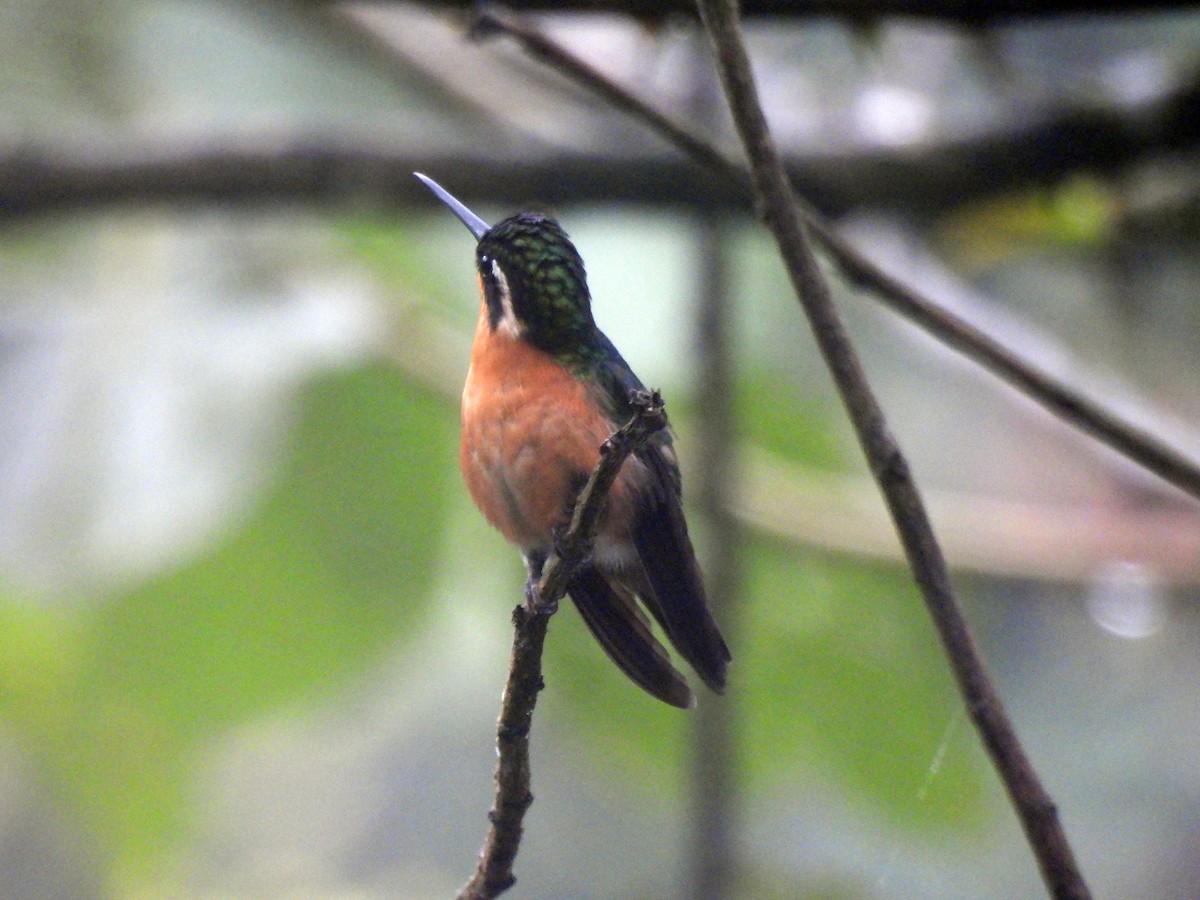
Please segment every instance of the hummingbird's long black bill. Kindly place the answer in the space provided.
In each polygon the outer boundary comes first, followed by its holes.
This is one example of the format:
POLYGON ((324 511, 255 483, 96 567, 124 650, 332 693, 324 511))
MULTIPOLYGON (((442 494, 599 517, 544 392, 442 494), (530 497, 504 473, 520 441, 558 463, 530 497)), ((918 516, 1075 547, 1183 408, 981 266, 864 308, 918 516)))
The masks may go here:
POLYGON ((414 176, 427 186, 444 204, 448 206, 478 240, 491 228, 488 224, 432 179, 418 172, 413 172, 414 176))

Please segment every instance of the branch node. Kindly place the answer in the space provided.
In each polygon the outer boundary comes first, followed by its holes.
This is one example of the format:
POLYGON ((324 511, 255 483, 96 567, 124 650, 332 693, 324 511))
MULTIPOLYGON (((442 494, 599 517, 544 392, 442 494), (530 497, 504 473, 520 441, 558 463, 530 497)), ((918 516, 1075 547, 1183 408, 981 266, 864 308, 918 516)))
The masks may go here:
POLYGON ((559 607, 559 598, 552 592, 544 592, 538 583, 530 581, 526 583, 525 594, 526 600, 523 610, 523 617, 521 627, 528 627, 532 621, 538 618, 548 619, 556 613, 559 607))
MULTIPOLYGON (((577 559, 581 565, 587 563, 591 559, 594 543, 594 539, 578 532, 573 538, 569 533, 569 525, 560 525, 552 529, 552 544, 554 553, 560 560, 577 559)), ((607 440, 601 448, 601 454, 605 456, 605 448, 608 444, 607 440)))
POLYGON ((627 396, 627 403, 633 410, 633 415, 630 420, 602 444, 600 450, 602 456, 606 456, 619 452, 631 453, 654 433, 666 427, 668 423, 664 402, 659 389, 632 389, 627 396))

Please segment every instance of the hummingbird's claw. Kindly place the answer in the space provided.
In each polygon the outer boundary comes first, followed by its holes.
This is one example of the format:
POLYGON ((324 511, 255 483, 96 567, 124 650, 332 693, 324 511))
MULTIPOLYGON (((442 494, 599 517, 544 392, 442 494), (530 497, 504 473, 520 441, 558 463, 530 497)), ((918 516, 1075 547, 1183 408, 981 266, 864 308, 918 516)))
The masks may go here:
POLYGON ((525 610, 528 615, 541 615, 550 616, 556 614, 558 607, 558 599, 548 603, 542 600, 539 588, 539 581, 531 578, 526 581, 525 590, 525 610))

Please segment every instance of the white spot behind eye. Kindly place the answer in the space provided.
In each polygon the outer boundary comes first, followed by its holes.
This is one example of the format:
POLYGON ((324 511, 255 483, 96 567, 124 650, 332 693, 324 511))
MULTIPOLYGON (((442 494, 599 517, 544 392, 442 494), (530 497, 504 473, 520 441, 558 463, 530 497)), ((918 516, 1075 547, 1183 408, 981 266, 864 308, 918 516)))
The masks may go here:
POLYGON ((517 338, 522 334, 523 328, 516 316, 513 308, 511 292, 506 278, 500 266, 496 260, 485 257, 491 264, 492 273, 499 290, 502 313, 497 329, 512 338, 517 338))

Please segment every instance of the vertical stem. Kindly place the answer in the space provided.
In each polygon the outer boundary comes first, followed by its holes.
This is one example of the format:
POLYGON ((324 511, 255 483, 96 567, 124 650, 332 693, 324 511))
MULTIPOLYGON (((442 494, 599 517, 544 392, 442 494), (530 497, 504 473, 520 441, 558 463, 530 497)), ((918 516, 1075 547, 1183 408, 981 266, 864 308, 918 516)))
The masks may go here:
MULTIPOLYGON (((706 583, 713 611, 732 643, 736 645, 735 601, 738 579, 739 526, 730 511, 733 471, 734 427, 728 298, 729 292, 727 229, 708 215, 699 220, 700 285, 696 321, 698 415, 695 443, 698 454, 694 480, 696 507, 705 525, 704 555, 706 583)), ((687 897, 702 900, 724 900, 735 896, 737 842, 735 729, 733 722, 733 696, 718 699, 702 696, 692 721, 693 749, 690 833, 687 872, 687 897)))

